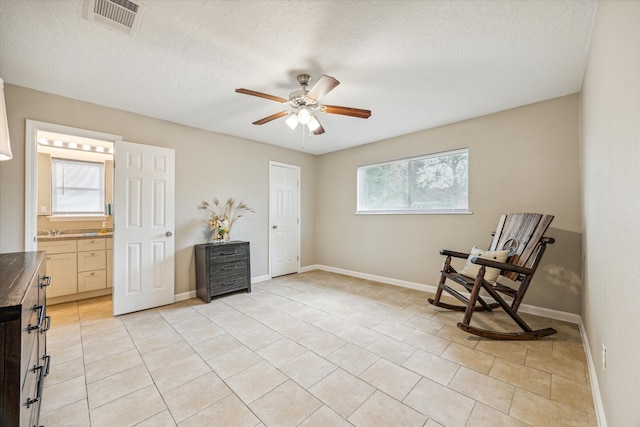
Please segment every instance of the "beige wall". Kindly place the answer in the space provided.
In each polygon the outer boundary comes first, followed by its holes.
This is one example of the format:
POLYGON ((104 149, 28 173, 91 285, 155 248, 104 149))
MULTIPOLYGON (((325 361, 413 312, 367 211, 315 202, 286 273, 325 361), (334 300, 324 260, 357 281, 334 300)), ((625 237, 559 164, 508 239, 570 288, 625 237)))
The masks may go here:
POLYGON ((171 148, 175 149, 176 157, 176 294, 195 289, 195 275, 193 245, 205 242, 204 211, 197 208, 203 199, 234 197, 254 208, 257 212, 237 222, 232 231, 233 239, 250 240, 252 277, 268 275, 268 164, 270 160, 301 166, 301 235, 302 241, 301 266, 315 264, 314 228, 315 170, 315 158, 311 155, 225 135, 205 131, 105 107, 5 84, 5 91, 12 148, 14 156, 13 160, 0 163, 0 253, 24 250, 24 244, 25 120, 30 119, 119 135, 126 141, 171 148))
POLYGON ((196 208, 203 198, 234 196, 255 208, 257 213, 237 223, 233 237, 252 242, 252 276, 268 275, 268 161, 273 160, 302 166, 302 266, 318 264, 423 284, 435 285, 442 260, 437 251, 442 247, 465 250, 474 245, 486 246, 500 214, 525 210, 557 215, 549 234, 558 238, 558 243, 550 247, 524 303, 574 313, 580 310, 580 230, 577 135, 578 97, 574 95, 317 157, 233 137, 209 132, 14 86, 7 85, 6 93, 15 160, 0 164, 0 252, 22 250, 24 237, 24 122, 27 118, 120 135, 127 141, 176 148, 176 293, 195 289, 193 251, 192 246, 205 240, 201 223, 203 212, 196 208), (471 200, 472 215, 355 215, 356 169, 357 165, 469 146, 470 152, 471 200))
POLYGON ((581 238, 578 154, 578 95, 572 95, 446 126, 321 156, 316 166, 317 198, 316 206, 317 258, 319 264, 423 284, 436 285, 443 259, 438 253, 440 248, 468 251, 474 245, 487 247, 500 215, 511 212, 536 212, 556 215, 549 235, 558 238, 558 243, 549 247, 539 271, 523 303, 576 313, 580 310, 581 238), (356 167, 361 165, 454 149, 470 147, 470 207, 473 215, 356 215, 356 167))
POLYGON ((640 369, 638 363, 640 352, 640 287, 638 283, 640 272, 636 251, 640 237, 640 173, 638 167, 640 160, 640 24, 640 2, 619 1, 607 1, 598 3, 582 96, 581 135, 584 241, 584 277, 583 316, 608 426, 639 426, 640 369), (607 368, 602 370, 601 347, 603 343, 607 348, 607 368))

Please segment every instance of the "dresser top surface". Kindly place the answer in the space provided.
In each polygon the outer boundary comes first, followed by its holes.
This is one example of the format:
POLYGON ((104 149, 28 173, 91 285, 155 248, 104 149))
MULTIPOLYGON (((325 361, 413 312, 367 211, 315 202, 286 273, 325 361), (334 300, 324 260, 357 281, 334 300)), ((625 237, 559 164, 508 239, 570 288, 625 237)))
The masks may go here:
POLYGON ((21 252, 0 254, 0 308, 17 306, 22 304, 29 284, 37 272, 37 268, 43 261, 45 254, 43 251, 37 252, 21 252))

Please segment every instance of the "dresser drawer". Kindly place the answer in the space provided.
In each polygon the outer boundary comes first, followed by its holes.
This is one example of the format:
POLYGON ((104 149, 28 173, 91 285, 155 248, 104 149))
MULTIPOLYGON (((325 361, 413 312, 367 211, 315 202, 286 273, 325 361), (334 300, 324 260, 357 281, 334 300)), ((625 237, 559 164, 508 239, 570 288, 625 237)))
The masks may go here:
POLYGON ((211 277, 218 277, 216 276, 224 277, 235 274, 239 272, 246 274, 246 269, 249 261, 245 258, 236 260, 214 263, 210 263, 209 269, 209 273, 211 277))
POLYGON ((210 292, 211 296, 217 295, 237 290, 246 289, 249 287, 248 279, 245 271, 236 273, 223 276, 213 277, 210 284, 210 292))
POLYGON ((55 240, 51 241, 39 242, 37 244, 38 250, 43 250, 48 254, 46 255, 53 254, 62 253, 77 252, 77 240, 55 240))
POLYGON ((77 248, 78 252, 85 251, 106 250, 106 238, 100 238, 98 239, 83 239, 77 241, 77 248))
POLYGON ((218 245, 214 245, 209 251, 209 261, 214 264, 227 262, 239 259, 247 259, 248 244, 232 244, 227 245, 223 244, 218 245))

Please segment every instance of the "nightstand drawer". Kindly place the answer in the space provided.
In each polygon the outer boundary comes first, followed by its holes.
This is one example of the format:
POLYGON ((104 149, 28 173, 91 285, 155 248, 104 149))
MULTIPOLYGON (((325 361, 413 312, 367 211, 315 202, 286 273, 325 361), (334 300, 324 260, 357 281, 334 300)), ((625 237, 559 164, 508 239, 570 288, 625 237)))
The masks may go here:
POLYGON ((210 292, 212 296, 217 295, 224 293, 242 289, 246 289, 248 286, 247 277, 245 272, 240 272, 233 275, 228 275, 225 277, 217 277, 213 278, 210 284, 210 292))
POLYGON ((248 260, 245 258, 233 261, 229 261, 217 263, 210 264, 209 271, 211 277, 225 277, 236 274, 239 272, 242 274, 246 274, 246 271, 248 260))

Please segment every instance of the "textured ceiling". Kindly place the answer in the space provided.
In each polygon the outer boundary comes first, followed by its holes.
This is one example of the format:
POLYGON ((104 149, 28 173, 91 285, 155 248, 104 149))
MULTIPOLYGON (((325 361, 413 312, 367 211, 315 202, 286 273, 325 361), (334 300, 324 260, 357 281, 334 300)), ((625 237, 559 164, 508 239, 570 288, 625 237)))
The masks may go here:
POLYGON ((397 136, 580 91, 596 5, 594 1, 265 1, 148 0, 139 31, 135 37, 83 18, 84 0, 0 0, 0 76, 9 83, 200 128, 312 153, 319 154, 397 136), (321 113, 320 119, 327 133, 305 139, 300 128, 292 132, 281 119, 257 127, 251 122, 285 109, 276 102, 233 92, 237 88, 246 88, 283 97, 299 87, 294 76, 304 71, 316 79, 326 73, 342 83, 322 99, 323 103, 373 110, 368 120, 321 113))

